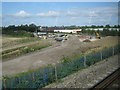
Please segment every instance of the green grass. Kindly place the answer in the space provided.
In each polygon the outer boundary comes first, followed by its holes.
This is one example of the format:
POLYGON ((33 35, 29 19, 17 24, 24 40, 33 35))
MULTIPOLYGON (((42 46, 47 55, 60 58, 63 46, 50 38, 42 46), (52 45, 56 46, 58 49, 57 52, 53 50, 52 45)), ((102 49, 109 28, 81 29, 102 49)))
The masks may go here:
POLYGON ((41 41, 40 38, 36 38, 34 37, 35 38, 27 37, 26 37, 14 40, 9 40, 10 38, 14 38, 15 37, 11 37, 9 38, 10 37, 5 38, 3 36, 2 43, 2 48, 10 47, 16 45, 25 44, 26 43, 38 41, 41 41), (6 39, 8 38, 8 40, 6 39))
POLYGON ((29 45, 16 48, 3 51, 2 54, 2 60, 5 61, 10 59, 13 58, 26 54, 32 52, 39 50, 43 48, 45 48, 49 46, 51 46, 51 44, 47 43, 37 42, 39 43, 36 43, 29 45))

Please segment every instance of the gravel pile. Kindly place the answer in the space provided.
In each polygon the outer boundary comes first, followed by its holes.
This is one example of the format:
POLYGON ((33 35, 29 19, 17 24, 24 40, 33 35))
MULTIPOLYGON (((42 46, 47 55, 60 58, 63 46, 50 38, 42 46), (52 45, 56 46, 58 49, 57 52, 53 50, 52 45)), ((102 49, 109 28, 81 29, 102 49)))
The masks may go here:
POLYGON ((69 77, 66 77, 61 80, 60 80, 56 83, 51 84, 45 87, 46 88, 89 88, 96 84, 96 83, 100 81, 115 70, 116 69, 119 67, 118 62, 118 55, 114 55, 116 56, 113 56, 105 60, 99 62, 87 68, 77 72, 73 74, 68 76, 69 77))

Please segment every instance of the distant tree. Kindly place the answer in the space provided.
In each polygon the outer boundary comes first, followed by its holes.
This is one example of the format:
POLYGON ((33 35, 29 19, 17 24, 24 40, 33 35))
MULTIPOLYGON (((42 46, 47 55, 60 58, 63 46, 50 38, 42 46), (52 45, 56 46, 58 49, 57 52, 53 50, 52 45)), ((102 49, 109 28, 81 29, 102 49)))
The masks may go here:
POLYGON ((115 25, 112 27, 116 28, 119 26, 115 25))
POLYGON ((110 28, 110 25, 109 24, 104 27, 109 28, 110 28))
POLYGON ((100 28, 103 28, 105 26, 101 25, 100 28))
POLYGON ((83 27, 81 32, 83 33, 86 33, 86 31, 83 27))
POLYGON ((120 28, 120 25, 118 25, 118 28, 120 28))
POLYGON ((94 25, 92 25, 91 28, 96 28, 96 26, 94 25))
POLYGON ((34 24, 30 24, 29 27, 29 32, 35 32, 37 28, 38 27, 34 24))

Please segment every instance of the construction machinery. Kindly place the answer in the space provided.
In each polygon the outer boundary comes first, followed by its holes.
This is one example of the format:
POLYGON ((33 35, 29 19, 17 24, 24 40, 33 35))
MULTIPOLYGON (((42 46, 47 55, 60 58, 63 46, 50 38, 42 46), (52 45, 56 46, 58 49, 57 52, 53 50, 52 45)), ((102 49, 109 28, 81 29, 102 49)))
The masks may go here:
POLYGON ((100 36, 98 32, 96 30, 95 34, 97 39, 100 39, 100 36))

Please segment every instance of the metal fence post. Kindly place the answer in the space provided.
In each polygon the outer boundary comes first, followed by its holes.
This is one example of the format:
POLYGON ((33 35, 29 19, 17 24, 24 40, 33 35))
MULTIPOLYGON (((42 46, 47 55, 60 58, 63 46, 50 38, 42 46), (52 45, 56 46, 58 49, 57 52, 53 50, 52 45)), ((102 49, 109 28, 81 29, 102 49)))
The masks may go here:
POLYGON ((4 89, 6 90, 7 86, 6 88, 6 79, 4 79, 4 89))
POLYGON ((114 46, 112 50, 113 52, 112 54, 114 55, 114 46))
POLYGON ((86 55, 84 55, 84 67, 86 67, 86 55))
POLYGON ((20 82, 20 78, 18 76, 18 85, 20 82))
POLYGON ((56 65, 55 66, 55 76, 56 82, 58 80, 57 76, 57 72, 56 65))
POLYGON ((35 80, 34 76, 34 72, 32 75, 33 82, 35 80))
POLYGON ((102 55, 102 51, 100 52, 101 60, 104 59, 102 58, 103 56, 102 55))

